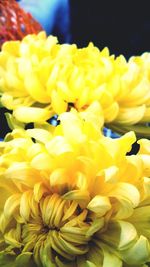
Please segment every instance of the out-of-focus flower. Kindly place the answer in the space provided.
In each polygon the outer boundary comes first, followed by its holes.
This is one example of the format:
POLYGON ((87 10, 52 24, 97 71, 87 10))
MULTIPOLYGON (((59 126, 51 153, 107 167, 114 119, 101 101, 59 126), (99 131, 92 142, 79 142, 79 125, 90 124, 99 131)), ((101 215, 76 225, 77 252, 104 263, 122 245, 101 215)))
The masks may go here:
POLYGON ((127 62, 128 69, 121 77, 121 88, 120 93, 117 97, 117 101, 119 105, 119 111, 117 116, 113 122, 108 126, 117 132, 122 133, 129 132, 127 131, 131 130, 135 131, 139 137, 145 136, 145 137, 149 138, 150 134, 150 128, 148 124, 150 121, 150 63, 150 53, 144 53, 140 56, 135 56, 130 58, 128 64, 127 62))
POLYGON ((0 143, 0 188, 1 198, 0 207, 1 211, 0 228, 1 241, 0 246, 0 266, 8 266, 4 264, 12 264, 12 266, 25 266, 31 267, 35 266, 72 267, 122 267, 132 266, 143 267, 150 259, 150 247, 149 243, 150 235, 150 211, 150 153, 145 152, 145 140, 140 140, 141 149, 139 155, 125 156, 135 141, 135 134, 131 132, 118 139, 110 139, 99 134, 99 127, 93 121, 86 112, 79 113, 73 109, 71 111, 61 114, 59 118, 61 122, 57 127, 46 124, 41 128, 27 130, 17 129, 7 135, 4 141, 0 143))
POLYGON ((61 114, 62 112, 69 111, 72 106, 79 111, 85 110, 93 101, 98 101, 103 112, 104 120, 105 124, 112 129, 122 133, 130 130, 130 128, 134 130, 140 135, 146 136, 150 134, 149 127, 146 126, 150 119, 150 73, 149 68, 150 54, 146 53, 139 57, 133 57, 127 62, 123 56, 115 57, 110 55, 107 48, 101 51, 90 43, 88 47, 79 49, 74 45, 63 44, 61 45, 57 43, 57 38, 52 36, 46 37, 46 33, 42 32, 37 35, 28 35, 21 41, 5 43, 0 54, 0 86, 2 94, 1 101, 2 105, 13 111, 14 117, 19 121, 27 123, 32 122, 43 122, 47 120, 55 114, 61 114))
POLYGON ((97 100, 101 104, 104 114, 105 120, 108 122, 113 120, 118 115, 118 105, 114 98, 118 92, 115 90, 118 76, 114 68, 115 61, 113 56, 109 56, 108 48, 100 52, 92 43, 87 48, 79 49, 74 45, 65 44, 61 45, 57 43, 57 38, 50 36, 47 38, 44 32, 37 35, 30 35, 26 37, 20 42, 8 42, 4 44, 0 57, 0 86, 2 93, 1 101, 4 106, 14 111, 14 115, 19 121, 30 122, 45 121, 54 114, 60 114, 68 110, 73 106, 79 111, 85 110, 93 101, 97 100))
POLYGON ((28 13, 27 13, 20 8, 18 4, 15 0, 0 0, 0 48, 4 42, 10 40, 21 40, 25 35, 33 33, 37 33, 41 31, 43 29, 42 28, 38 22, 28 13))

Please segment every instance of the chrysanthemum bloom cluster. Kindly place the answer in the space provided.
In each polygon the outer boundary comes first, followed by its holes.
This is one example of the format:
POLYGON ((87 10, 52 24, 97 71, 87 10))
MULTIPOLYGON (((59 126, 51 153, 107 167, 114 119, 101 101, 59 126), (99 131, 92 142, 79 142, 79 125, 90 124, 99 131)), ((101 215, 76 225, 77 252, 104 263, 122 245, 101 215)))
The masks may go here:
POLYGON ((93 101, 97 100, 101 106, 103 113, 105 123, 111 127, 118 131, 126 132, 131 126, 138 134, 149 135, 149 129, 146 124, 150 119, 150 89, 150 72, 149 68, 150 54, 146 53, 141 56, 132 58, 127 62, 123 56, 115 57, 110 55, 107 48, 101 51, 90 43, 88 47, 79 49, 74 45, 63 44, 61 45, 57 43, 57 38, 50 36, 47 38, 44 32, 37 35, 30 35, 26 37, 20 42, 8 42, 4 44, 0 57, 0 86, 2 93, 1 104, 13 111, 15 118, 22 122, 40 122, 48 120, 52 115, 61 113, 69 110, 73 106, 79 111, 85 110, 93 101))
MULTIPOLYGON (((65 44, 61 45, 57 43, 57 38, 50 36, 47 38, 44 32, 37 35, 30 35, 24 38, 22 42, 8 42, 4 44, 0 57, 0 77, 1 75, 0 87, 2 91, 1 103, 9 109, 14 110, 14 115, 19 121, 28 122, 34 121, 39 122, 47 120, 54 114, 59 114, 70 109, 70 106, 74 106, 78 111, 86 109, 94 100, 100 100, 102 106, 104 111, 105 118, 108 122, 113 120, 118 112, 118 105, 113 99, 113 92, 109 93, 109 90, 105 90, 105 84, 108 79, 111 84, 115 81, 115 76, 113 69, 114 57, 110 57, 107 49, 101 52, 91 44, 87 48, 79 49, 74 45, 65 44)), ((110 86, 111 90, 116 94, 115 89, 110 86)))
POLYGON ((13 111, 13 115, 7 114, 9 125, 13 129, 0 144, 0 266, 15 267, 144 267, 150 266, 150 143, 147 139, 139 140, 140 149, 137 155, 128 156, 132 146, 136 140, 134 132, 130 132, 118 139, 114 140, 103 136, 101 132, 104 122, 117 129, 121 126, 124 132, 129 126, 141 133, 149 120, 149 103, 150 99, 149 84, 149 52, 139 57, 133 57, 127 63, 123 56, 118 57, 110 56, 107 47, 101 52, 91 44, 87 48, 79 49, 74 45, 61 45, 57 43, 57 38, 51 36, 47 38, 44 32, 37 35, 29 35, 22 40, 5 43, 0 54, 0 85, 2 94, 1 99, 1 104, 13 111), (45 122, 55 114, 59 114, 57 128, 45 122), (23 123, 34 122, 34 129, 23 130, 23 123), (138 125, 144 122, 144 126, 138 125))
MULTIPOLYGON (((0 143, 0 186, 1 198, 0 207, 1 211, 0 224, 0 266, 49 267, 64 267, 68 266, 73 267, 146 267, 150 259, 150 185, 150 142, 144 139, 139 141, 141 147, 138 155, 126 156, 126 154, 131 148, 132 143, 136 141, 133 131, 118 139, 111 139, 99 134, 99 125, 90 118, 88 112, 78 113, 73 109, 60 115, 60 125, 55 127, 45 123, 43 127, 27 130, 17 129, 7 135, 4 141, 0 143)), ((93 116, 98 117, 98 107, 95 102, 93 116)))
POLYGON ((0 0, 0 48, 5 41, 12 40, 21 40, 25 35, 33 33, 37 33, 41 31, 43 29, 42 28, 39 24, 30 14, 25 12, 20 8, 18 3, 14 0, 0 0))

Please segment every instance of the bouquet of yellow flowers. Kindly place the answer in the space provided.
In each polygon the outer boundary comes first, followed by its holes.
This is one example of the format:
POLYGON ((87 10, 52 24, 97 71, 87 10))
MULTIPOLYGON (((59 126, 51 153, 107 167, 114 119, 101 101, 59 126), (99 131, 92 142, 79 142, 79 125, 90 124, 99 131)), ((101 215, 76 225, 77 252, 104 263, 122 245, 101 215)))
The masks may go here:
POLYGON ((116 58, 110 54, 107 48, 101 51, 91 43, 86 48, 78 49, 75 45, 59 44, 56 37, 48 36, 42 32, 37 35, 28 35, 21 41, 10 41, 3 44, 0 56, 0 74, 1 104, 13 113, 5 114, 11 130, 0 144, 0 266, 15 267, 148 267, 150 263, 150 141, 144 137, 149 137, 150 105, 150 53, 145 53, 140 56, 132 57, 127 62, 122 55, 116 58), (103 129, 105 125, 124 135, 114 140, 103 135, 103 129), (139 150, 135 156, 130 153, 132 146, 141 135, 145 138, 138 139, 139 150), (29 129, 28 123, 33 123, 33 127, 29 129), (50 123, 54 117, 55 125, 50 123))

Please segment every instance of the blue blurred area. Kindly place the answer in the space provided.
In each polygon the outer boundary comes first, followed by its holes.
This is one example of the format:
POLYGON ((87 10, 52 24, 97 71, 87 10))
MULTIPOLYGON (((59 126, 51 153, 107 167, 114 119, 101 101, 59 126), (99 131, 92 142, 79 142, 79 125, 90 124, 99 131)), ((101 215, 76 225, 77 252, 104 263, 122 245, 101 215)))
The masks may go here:
POLYGON ((43 28, 47 33, 47 35, 52 34, 57 36, 60 42, 67 42, 67 43, 71 41, 70 24, 70 11, 69 0, 42 0, 44 1, 38 0, 19 0, 19 4, 25 11, 30 12, 35 19, 41 24, 43 28))
POLYGON ((115 138, 119 138, 120 136, 120 135, 114 132, 110 129, 104 127, 103 130, 103 134, 107 137, 115 138))

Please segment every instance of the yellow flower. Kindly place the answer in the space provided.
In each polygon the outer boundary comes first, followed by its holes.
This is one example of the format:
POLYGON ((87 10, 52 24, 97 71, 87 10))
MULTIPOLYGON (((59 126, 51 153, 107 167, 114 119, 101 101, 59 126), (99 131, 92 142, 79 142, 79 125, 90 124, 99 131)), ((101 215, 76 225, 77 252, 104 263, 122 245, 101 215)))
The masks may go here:
MULTIPOLYGON (((72 105, 79 111, 85 110, 89 105, 95 101, 99 101, 103 110, 105 119, 108 122, 113 120, 118 115, 118 105, 114 97, 118 94, 118 74, 116 71, 114 56, 110 56, 107 48, 100 52, 91 42, 88 47, 79 50, 76 45, 60 44, 57 43, 57 38, 52 36, 46 37, 45 33, 42 32, 37 35, 28 35, 21 41, 14 41, 6 42, 3 46, 0 55, 0 86, 2 94, 1 101, 2 105, 13 111, 14 116, 20 121, 25 123, 32 122, 42 122, 47 120, 54 114, 59 114, 69 110, 72 105)), ((121 67, 126 69, 126 66, 121 67)))
POLYGON ((13 115, 18 121, 26 123, 32 122, 41 123, 47 120, 55 114, 60 114, 69 110, 73 106, 79 111, 83 111, 95 101, 99 102, 103 111, 104 121, 106 125, 116 131, 122 133, 133 130, 140 136, 149 136, 150 132, 149 128, 146 123, 150 121, 150 70, 149 66, 150 58, 150 53, 145 53, 141 56, 130 58, 128 63, 122 55, 116 58, 110 55, 107 48, 101 51, 90 43, 86 48, 78 49, 75 45, 63 44, 61 45, 57 43, 57 38, 52 36, 46 37, 46 33, 42 32, 37 35, 28 35, 21 41, 14 41, 6 42, 3 46, 0 55, 0 74, 1 104, 7 108, 13 111, 13 115))
POLYGON ((150 89, 149 91, 150 85, 150 66, 149 68, 150 60, 150 53, 144 53, 140 56, 135 56, 130 58, 127 64, 127 70, 120 77, 121 88, 120 93, 117 97, 116 100, 119 105, 119 110, 118 114, 115 119, 112 123, 110 123, 109 127, 118 132, 123 133, 127 132, 130 130, 134 130, 139 137, 145 137, 149 138, 150 134, 150 127, 146 124, 150 122, 150 89))
POLYGON ((0 143, 0 187, 1 197, 0 208, 1 212, 0 221, 0 266, 49 267, 63 267, 67 266, 74 267, 125 267, 129 266, 144 267, 150 259, 150 220, 149 216, 150 212, 150 150, 146 151, 146 142, 150 148, 150 141, 140 140, 141 148, 138 155, 126 156, 135 140, 134 132, 130 132, 119 139, 114 139, 107 138, 100 134, 97 122, 93 123, 93 117, 88 117, 88 112, 78 113, 73 109, 69 112, 64 113, 59 116, 61 123, 56 128, 45 123, 42 128, 38 128, 27 130, 17 129, 7 135, 4 141, 0 143))

